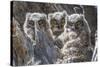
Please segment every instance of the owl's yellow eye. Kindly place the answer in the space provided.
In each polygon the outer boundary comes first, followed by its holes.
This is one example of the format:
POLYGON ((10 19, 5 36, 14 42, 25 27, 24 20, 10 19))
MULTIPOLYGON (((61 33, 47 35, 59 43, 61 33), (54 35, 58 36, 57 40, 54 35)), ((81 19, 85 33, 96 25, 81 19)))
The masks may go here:
POLYGON ((29 22, 28 20, 27 28, 31 28, 29 27, 34 28, 34 21, 30 20, 29 22))
POLYGON ((39 20, 38 22, 39 26, 45 26, 46 23, 45 22, 47 21, 43 20, 39 20))
POLYGON ((76 26, 80 26, 81 22, 77 21, 79 22, 76 22, 76 26))
POLYGON ((76 26, 84 26, 84 25, 83 21, 78 21, 77 23, 76 21, 76 26))
POLYGON ((38 24, 41 25, 42 25, 42 21, 38 21, 38 24))
POLYGON ((84 25, 83 21, 79 21, 75 23, 75 28, 78 29, 82 29, 82 28, 84 25))
POLYGON ((32 26, 34 26, 34 21, 30 20, 28 24, 32 26))
POLYGON ((56 24, 57 26, 57 24, 56 20, 51 20, 51 26, 53 29, 56 24))
POLYGON ((73 26, 74 24, 72 22, 68 21, 67 25, 68 23, 68 26, 73 26))
POLYGON ((62 27, 65 23, 65 19, 63 18, 62 18, 61 25, 62 27))

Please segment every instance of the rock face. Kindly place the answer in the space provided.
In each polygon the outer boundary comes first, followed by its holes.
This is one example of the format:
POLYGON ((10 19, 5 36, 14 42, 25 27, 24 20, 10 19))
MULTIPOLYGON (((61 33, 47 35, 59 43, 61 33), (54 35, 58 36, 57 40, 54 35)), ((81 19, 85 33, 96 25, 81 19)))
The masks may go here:
MULTIPOLYGON (((78 48, 75 48, 73 47, 69 49, 68 46, 70 47, 72 45, 77 46, 73 44, 77 43, 80 44, 80 40, 73 40, 74 43, 72 44, 71 45, 70 41, 64 44, 59 40, 55 41, 51 38, 49 37, 51 36, 49 32, 47 33, 42 30, 40 30, 34 31, 37 33, 36 40, 36 45, 33 45, 33 42, 26 36, 24 31, 23 28, 24 23, 26 18, 25 17, 28 11, 28 13, 31 13, 37 12, 40 13, 44 13, 46 14, 59 11, 63 11, 63 10, 67 11, 68 15, 75 13, 74 9, 72 9, 76 6, 77 7, 81 7, 78 5, 71 5, 61 4, 45 3, 36 3, 32 2, 16 1, 12 1, 11 4, 12 14, 11 19, 12 17, 11 24, 11 38, 12 42, 11 47, 12 52, 11 55, 11 65, 16 66, 34 65, 48 64, 63 63, 80 62, 86 62, 82 60, 86 59, 87 58, 83 56, 87 56, 88 59, 85 61, 91 61, 92 57, 92 52, 91 50, 86 53, 86 52, 88 48, 89 47, 85 46, 86 48, 87 49, 83 49, 82 47, 78 48), (74 56, 72 55, 77 55, 73 58, 79 57, 80 59, 69 61, 68 62, 68 57, 74 56), (68 44, 66 48, 63 46, 66 44, 68 44), (67 51, 71 49, 73 49, 74 50, 70 52, 71 51, 67 51), (77 50, 75 54, 74 49, 77 50), (69 53, 72 53, 70 56, 69 53), (68 54, 66 53, 68 52, 68 54), (81 52, 80 50, 81 49, 81 52), (64 54, 65 53, 67 54, 64 54)), ((90 39, 91 37, 91 43, 92 45, 90 47, 94 48, 95 44, 95 33, 97 29, 97 10, 95 6, 82 6, 84 7, 85 15, 86 20, 87 20, 91 30, 91 34, 92 32, 90 39)), ((65 37, 64 35, 64 39, 67 35, 67 33, 65 37)))
POLYGON ((13 22, 12 27, 12 42, 13 46, 12 44, 13 55, 13 59, 12 62, 13 60, 13 65, 18 65, 27 64, 25 62, 26 58, 28 55, 28 51, 27 47, 25 43, 26 40, 23 34, 23 31, 22 33, 19 27, 19 23, 13 18, 12 24, 13 22))

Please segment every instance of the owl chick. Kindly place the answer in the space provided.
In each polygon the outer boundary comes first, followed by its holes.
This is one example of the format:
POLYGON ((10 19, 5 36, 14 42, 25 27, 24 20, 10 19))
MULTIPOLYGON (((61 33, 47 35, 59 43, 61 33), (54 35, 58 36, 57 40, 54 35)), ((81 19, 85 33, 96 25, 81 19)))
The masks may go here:
POLYGON ((42 13, 27 13, 26 15, 26 19, 23 26, 24 31, 27 37, 33 42, 35 42, 36 32, 36 31, 41 28, 41 30, 43 26, 42 22, 43 22, 43 24, 46 19, 46 15, 42 13), (38 26, 40 25, 41 23, 41 26, 38 26), (37 28, 38 28, 39 29, 37 29, 37 28), (38 24, 38 25, 37 25, 37 24, 38 24))
POLYGON ((62 44, 63 46, 62 42, 57 38, 64 32, 64 26, 66 22, 66 18, 65 18, 67 14, 65 10, 64 11, 51 13, 48 15, 48 21, 50 25, 51 33, 52 37, 55 42, 56 45, 60 48, 62 48, 62 44))
POLYGON ((60 50, 62 50, 62 54, 64 54, 64 57, 63 58, 65 63, 72 62, 76 62, 89 61, 90 59, 88 56, 88 52, 89 52, 88 48, 90 44, 91 40, 90 42, 90 31, 91 33, 90 28, 85 18, 84 14, 81 14, 75 13, 70 15, 67 17, 67 23, 65 24, 65 28, 64 33, 60 36, 64 36, 65 35, 64 39, 63 37, 64 44, 63 48, 60 50))
POLYGON ((52 33, 53 39, 55 39, 64 31, 64 27, 66 20, 65 19, 66 15, 66 11, 61 11, 63 12, 59 12, 49 13, 48 18, 48 22, 49 22, 52 33))

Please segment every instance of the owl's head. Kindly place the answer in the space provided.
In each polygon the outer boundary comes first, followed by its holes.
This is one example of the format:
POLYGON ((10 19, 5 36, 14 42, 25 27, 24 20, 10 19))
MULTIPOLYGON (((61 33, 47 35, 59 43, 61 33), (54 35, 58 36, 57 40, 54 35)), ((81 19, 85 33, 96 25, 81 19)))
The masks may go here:
POLYGON ((34 13, 31 15, 31 19, 35 24, 36 22, 36 28, 39 30, 46 30, 48 27, 47 19, 47 15, 43 13, 34 13))
POLYGON ((31 39, 32 41, 35 40, 35 30, 38 29, 43 29, 44 26, 46 26, 47 16, 43 13, 27 13, 26 15, 26 19, 24 24, 23 27, 25 33, 27 37, 31 39))
POLYGON ((85 18, 84 14, 80 14, 77 13, 73 14, 72 14, 67 17, 67 22, 65 26, 65 28, 66 32, 70 32, 73 31, 77 33, 77 34, 82 32, 83 31, 90 33, 88 32, 90 32, 90 28, 85 18))
POLYGON ((70 30, 75 31, 79 31, 83 29, 84 29, 84 24, 85 26, 84 22, 85 23, 83 19, 83 15, 79 14, 73 14, 69 16, 68 15, 67 25, 66 23, 66 28, 67 30, 65 31, 72 31, 70 30))
POLYGON ((61 11, 63 12, 57 12, 51 13, 48 15, 48 19, 49 21, 50 27, 54 36, 54 37, 58 37, 64 30, 64 26, 66 21, 65 18, 67 14, 66 11, 61 11))

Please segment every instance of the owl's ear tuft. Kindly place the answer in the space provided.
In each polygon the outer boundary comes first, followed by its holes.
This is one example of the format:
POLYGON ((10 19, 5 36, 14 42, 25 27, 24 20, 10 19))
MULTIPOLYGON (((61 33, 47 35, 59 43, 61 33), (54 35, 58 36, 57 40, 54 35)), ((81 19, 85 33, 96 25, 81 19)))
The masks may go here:
POLYGON ((41 14, 44 16, 44 19, 47 19, 47 15, 45 13, 41 14))
POLYGON ((48 16, 49 19, 53 17, 53 14, 51 13, 49 13, 48 16))
POLYGON ((84 14, 80 14, 82 20, 83 19, 85 18, 84 14))
POLYGON ((26 12, 26 20, 30 19, 32 13, 28 12, 27 14, 26 12))
POLYGON ((76 13, 80 14, 84 14, 84 11, 83 6, 78 6, 80 7, 75 7, 73 8, 75 12, 76 13))
POLYGON ((26 12, 26 17, 32 16, 30 15, 32 14, 28 12, 27 14, 26 12))
POLYGON ((65 18, 67 15, 68 15, 66 11, 65 10, 63 12, 65 18))

